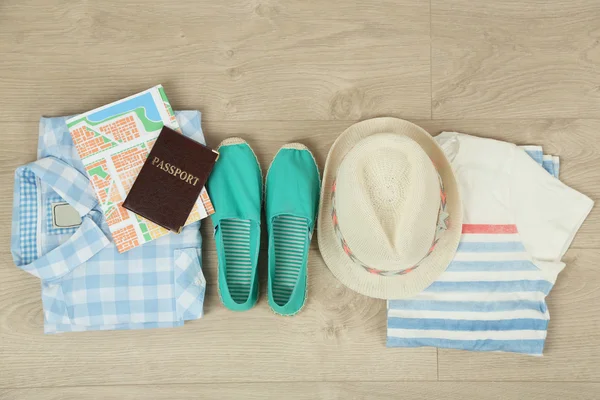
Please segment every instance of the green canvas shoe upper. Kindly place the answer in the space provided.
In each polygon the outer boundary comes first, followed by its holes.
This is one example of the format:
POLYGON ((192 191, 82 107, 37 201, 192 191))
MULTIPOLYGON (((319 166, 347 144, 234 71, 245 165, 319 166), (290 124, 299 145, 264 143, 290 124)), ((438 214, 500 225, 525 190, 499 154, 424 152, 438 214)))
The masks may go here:
POLYGON ((268 255, 268 302, 274 312, 283 315, 293 315, 300 311, 306 301, 307 285, 307 267, 308 253, 317 215, 320 191, 320 175, 312 153, 305 146, 298 144, 290 144, 281 148, 273 160, 266 178, 266 217, 269 236, 268 255))
POLYGON ((212 219, 218 257, 218 286, 221 300, 226 307, 235 311, 244 311, 253 307, 257 301, 259 290, 257 271, 258 254, 260 249, 260 234, 262 197, 263 193, 261 170, 255 154, 246 142, 238 138, 231 138, 222 142, 218 149, 220 154, 208 181, 208 192, 215 209, 212 219))

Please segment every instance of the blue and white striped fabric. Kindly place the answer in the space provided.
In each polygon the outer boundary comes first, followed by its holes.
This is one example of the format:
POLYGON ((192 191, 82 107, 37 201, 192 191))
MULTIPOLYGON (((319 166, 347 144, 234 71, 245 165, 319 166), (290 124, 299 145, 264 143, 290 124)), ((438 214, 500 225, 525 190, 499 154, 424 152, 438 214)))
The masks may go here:
POLYGON ((540 165, 543 165, 543 159, 544 155, 542 146, 532 145, 525 145, 521 146, 517 146, 526 152, 534 161, 540 165))
POLYGON ((545 274, 533 264, 524 248, 514 225, 463 225, 463 233, 459 247, 453 261, 437 280, 423 292, 408 300, 393 300, 388 303, 388 345, 404 347, 431 346, 481 351, 507 351, 538 355, 542 353, 549 317, 544 300, 554 283, 554 278, 545 274))
POLYGON ((533 159, 549 173, 556 178, 559 178, 559 170, 560 166, 559 157, 557 156, 548 155, 544 154, 542 146, 526 145, 522 146, 518 146, 522 149, 533 159))
MULTIPOLYGON (((392 300, 388 302, 387 346, 392 347, 415 347, 428 346, 478 351, 500 351, 522 353, 532 355, 542 355, 549 319, 545 298, 555 283, 556 275, 543 271, 536 266, 525 249, 515 225, 509 224, 464 224, 462 237, 455 257, 444 273, 429 287, 413 298, 402 300, 392 300)), ((531 156, 539 165, 547 167, 540 147, 535 149, 536 157, 531 156)), ((547 168, 548 172, 557 176, 559 168, 547 168)), ((529 154, 534 149, 529 145, 525 151, 529 154)))
MULTIPOLYGON (((196 319, 202 317, 204 296, 206 284, 201 270, 199 222, 186 226, 179 235, 167 235, 122 254, 117 251, 91 185, 73 144, 65 122, 66 118, 41 118, 37 161, 18 168, 15 175, 11 249, 16 266, 41 279, 45 333, 75 331, 119 329, 137 329, 181 326, 184 320, 196 319), (49 207, 55 202, 68 202, 79 214, 83 222, 76 228, 55 228, 48 219, 52 217, 49 207)), ((194 110, 175 113, 184 134, 204 143, 200 123, 200 114, 194 110)))
POLYGON ((552 158, 553 166, 554 174, 553 172, 554 177, 558 179, 559 177, 560 164, 560 160, 558 156, 551 156, 552 158))

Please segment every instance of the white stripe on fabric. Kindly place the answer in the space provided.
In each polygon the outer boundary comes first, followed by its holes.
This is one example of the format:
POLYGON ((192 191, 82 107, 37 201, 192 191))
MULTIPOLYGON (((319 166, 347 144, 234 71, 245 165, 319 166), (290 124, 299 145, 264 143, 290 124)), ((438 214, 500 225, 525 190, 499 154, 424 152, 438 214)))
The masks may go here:
POLYGON ((538 301, 543 301, 546 296, 543 292, 535 291, 530 292, 449 292, 422 292, 413 298, 417 300, 456 301, 513 301, 517 300, 538 301))
POLYGON ((505 261, 526 260, 530 260, 530 256, 525 252, 457 252, 453 261, 505 261))
POLYGON ((485 243, 494 242, 517 242, 521 240, 519 234, 513 234, 515 233, 507 234, 491 234, 487 233, 479 234, 468 233, 461 236, 461 243, 481 242, 485 243))
POLYGON ((496 281, 512 281, 529 280, 533 281, 544 280, 543 276, 539 270, 535 270, 531 271, 483 271, 479 272, 475 271, 455 272, 445 271, 436 281, 453 282, 462 282, 485 281, 493 282, 496 281))
POLYGON ((233 300, 237 303, 245 303, 249 297, 251 285, 252 267, 252 261, 250 255, 250 234, 251 220, 229 219, 225 219, 220 222, 220 226, 224 249, 227 287, 233 300))
POLYGON ((388 336, 407 338, 427 338, 444 339, 467 340, 511 340, 520 341, 518 340, 542 339, 546 339, 546 330, 517 330, 495 331, 458 331, 436 330, 408 329, 393 329, 388 329, 388 336))
POLYGON ((500 311, 494 312, 490 311, 480 312, 432 311, 416 310, 396 309, 390 308, 388 311, 388 317, 430 319, 463 320, 483 320, 487 321, 517 319, 531 319, 548 320, 549 316, 548 312, 543 313, 538 310, 526 310, 500 311))
POLYGON ((274 302, 281 306, 285 305, 289 300, 293 291, 296 286, 301 271, 304 266, 305 261, 304 257, 308 239, 308 221, 303 218, 283 215, 274 218, 273 223, 273 233, 275 261, 275 271, 272 289, 274 302))

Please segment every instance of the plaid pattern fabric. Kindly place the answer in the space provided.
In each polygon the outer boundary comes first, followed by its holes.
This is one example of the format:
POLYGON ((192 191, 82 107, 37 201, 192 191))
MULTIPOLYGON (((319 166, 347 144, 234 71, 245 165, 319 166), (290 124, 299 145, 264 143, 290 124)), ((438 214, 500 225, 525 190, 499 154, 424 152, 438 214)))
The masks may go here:
POLYGON ((29 263, 37 258, 37 234, 35 217, 37 208, 36 199, 37 201, 37 188, 34 183, 35 181, 35 175, 29 170, 24 169, 17 172, 16 177, 18 181, 19 192, 14 193, 20 193, 19 199, 20 205, 20 210, 19 227, 21 232, 23 232, 23 236, 19 244, 20 253, 23 263, 29 263))
MULTIPOLYGON (((140 329, 181 326, 183 321, 202 317, 204 296, 206 285, 201 268, 199 223, 189 225, 178 235, 170 234, 122 254, 117 251, 87 175, 74 147, 65 122, 66 118, 41 118, 38 152, 39 160, 18 168, 15 177, 11 248, 14 260, 18 267, 41 279, 45 332, 52 333, 72 331, 124 329, 140 329), (57 228, 52 226, 51 203, 66 201, 83 217, 81 225, 74 228, 57 228)), ((200 113, 195 110, 175 113, 185 135, 203 143, 204 139, 200 126, 200 113)))

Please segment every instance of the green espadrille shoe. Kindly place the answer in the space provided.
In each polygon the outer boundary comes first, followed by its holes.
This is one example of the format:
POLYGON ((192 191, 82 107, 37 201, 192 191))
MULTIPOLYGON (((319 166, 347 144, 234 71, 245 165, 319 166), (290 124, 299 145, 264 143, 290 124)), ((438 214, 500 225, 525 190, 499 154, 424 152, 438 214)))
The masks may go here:
POLYGON ((222 142, 218 149, 220 155, 208 180, 208 192, 216 211, 211 217, 213 223, 218 259, 218 287, 221 300, 226 307, 235 311, 244 311, 253 307, 257 301, 259 289, 257 270, 258 253, 260 249, 261 211, 263 190, 261 169, 253 151, 245 141, 239 138, 230 138, 222 142))
POLYGON ((320 177, 317 165, 311 152, 303 145, 295 143, 283 146, 276 155, 269 169, 266 179, 266 216, 268 232, 268 297, 269 305, 275 313, 282 315, 293 315, 300 311, 305 303, 307 292, 307 264, 310 241, 313 233, 318 210, 320 190, 320 177))

